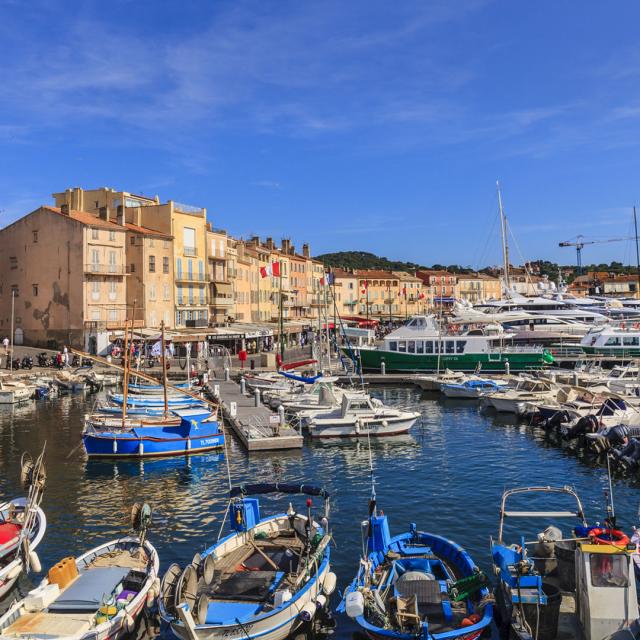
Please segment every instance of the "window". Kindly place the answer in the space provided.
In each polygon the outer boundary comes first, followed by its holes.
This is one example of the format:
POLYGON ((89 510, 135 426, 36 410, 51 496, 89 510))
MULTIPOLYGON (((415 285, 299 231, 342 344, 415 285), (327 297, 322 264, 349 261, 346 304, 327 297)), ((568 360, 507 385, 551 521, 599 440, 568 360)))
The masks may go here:
POLYGON ((196 248, 195 229, 193 228, 185 227, 183 231, 184 254, 188 256, 192 256, 197 255, 196 248))
POLYGON ((183 304, 183 291, 182 286, 178 286, 177 295, 178 300, 178 304, 183 304))
POLYGON ((416 353, 421 354, 425 353, 424 352, 424 342, 422 341, 417 341, 416 344, 416 353))
POLYGON ((91 254, 91 264, 94 271, 98 271, 99 267, 99 251, 96 249, 92 249, 91 254))
POLYGON ((131 245, 135 245, 135 236, 132 235, 130 238, 130 243, 131 245))
POLYGON ((589 558, 591 581, 593 587, 611 587, 620 588, 629 586, 628 563, 627 557, 623 554, 617 555, 594 553, 590 553, 589 558))
POLYGON ((154 248, 155 247, 155 243, 153 238, 150 238, 149 241, 149 246, 150 248, 154 248))
POLYGON ((32 287, 32 295, 35 297, 39 296, 38 295, 38 284, 33 284, 32 287))
POLYGON ((459 354, 463 354, 465 350, 466 342, 467 341, 457 341, 456 344, 456 353, 459 354))
POLYGON ((110 309, 109 312, 108 317, 109 321, 117 321, 118 317, 118 315, 117 310, 113 309, 110 309))
POLYGON ((130 268, 130 273, 135 273, 135 264, 133 263, 131 263, 130 268))
POLYGON ((117 296, 117 283, 114 279, 109 282, 109 300, 114 301, 116 300, 117 296))
MULTIPOLYGON (((169 242, 168 240, 164 240, 163 243, 163 249, 168 249, 169 247, 169 242)), ((168 320, 167 323, 168 325, 168 320)))
POLYGON ((407 349, 409 353, 415 353, 416 349, 416 345, 415 341, 408 341, 408 349, 407 349))
POLYGON ((188 277, 191 281, 193 278, 193 262, 192 260, 188 260, 187 263, 187 269, 188 277))
POLYGON ((398 346, 397 341, 390 341, 389 344, 389 350, 392 351, 396 351, 398 350, 398 346))
POLYGON ((36 243, 38 242, 38 232, 39 231, 36 230, 32 231, 33 237, 33 242, 36 243))
POLYGON ((619 346, 620 344, 620 338, 618 337, 609 337, 605 344, 605 346, 619 346))
POLYGON ((176 274, 178 278, 182 278, 182 259, 178 257, 176 265, 176 270, 177 274, 176 274))
POLYGON ((425 341, 425 353, 430 354, 432 354, 434 351, 433 341, 425 341))
POLYGON ((154 310, 152 310, 150 314, 150 326, 154 327, 157 326, 157 320, 156 311, 154 310))
POLYGON ((116 273, 116 252, 114 251, 110 251, 109 254, 109 273, 116 273))
POLYGON ((13 256, 12 255, 9 259, 10 263, 10 268, 13 269, 17 269, 18 264, 17 263, 17 257, 13 256))
POLYGON ((623 345, 628 346, 638 346, 639 344, 639 338, 636 336, 624 336, 623 339, 623 345))
POLYGON ((100 281, 96 280, 94 280, 91 284, 91 292, 92 300, 95 300, 93 301, 99 300, 100 296, 100 281))
POLYGON ((168 284, 164 284, 163 287, 163 300, 165 301, 169 301, 170 299, 170 285, 168 284))
POLYGON ((180 311, 176 311, 176 326, 178 326, 182 325, 182 312, 180 311))
POLYGON ((96 228, 92 228, 91 235, 92 239, 94 240, 98 240, 99 238, 99 230, 96 228))
POLYGON ((201 305, 205 304, 204 288, 202 286, 199 290, 199 300, 201 305))
POLYGON ((116 235, 115 231, 111 230, 109 232, 109 241, 115 241, 116 239, 116 235))
POLYGON ((168 274, 169 272, 169 257, 165 257, 167 256, 163 257, 163 273, 168 274))
POLYGON ((156 299, 156 285, 152 283, 149 287, 149 299, 153 301, 157 300, 156 299))
POLYGON ((399 341, 398 344, 398 351, 401 352, 406 352, 407 348, 406 341, 399 341))
POLYGON ((95 309, 91 311, 91 320, 94 321, 99 321, 100 319, 100 310, 97 310, 95 309))
POLYGON ((154 271, 155 273, 155 257, 154 255, 150 255, 149 258, 149 272, 153 273, 154 271))

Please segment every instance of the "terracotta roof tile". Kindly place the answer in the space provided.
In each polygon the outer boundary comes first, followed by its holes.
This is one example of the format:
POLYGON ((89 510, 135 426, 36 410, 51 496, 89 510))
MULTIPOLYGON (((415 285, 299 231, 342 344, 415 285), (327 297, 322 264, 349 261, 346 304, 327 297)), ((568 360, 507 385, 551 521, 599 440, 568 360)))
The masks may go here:
POLYGON ((129 223, 125 223, 125 226, 128 231, 135 233, 168 239, 173 239, 173 236, 165 233, 129 223))
POLYGON ((66 217, 86 225, 96 227, 106 228, 110 230, 119 230, 124 231, 123 227, 116 223, 104 220, 87 212, 81 211, 70 210, 68 215, 63 213, 60 208, 51 206, 43 206, 42 209, 47 210, 58 215, 66 217))

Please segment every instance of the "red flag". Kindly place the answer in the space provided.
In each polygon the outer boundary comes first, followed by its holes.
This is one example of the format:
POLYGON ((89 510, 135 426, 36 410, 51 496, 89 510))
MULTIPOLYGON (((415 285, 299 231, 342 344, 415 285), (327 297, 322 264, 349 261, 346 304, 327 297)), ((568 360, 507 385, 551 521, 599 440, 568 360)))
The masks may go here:
POLYGON ((325 280, 323 276, 321 279, 320 277, 320 286, 324 286, 325 284, 325 280))
POLYGON ((425 294, 424 293, 420 293, 418 297, 418 299, 423 299, 425 298, 425 294))
POLYGON ((262 278, 267 278, 265 277, 271 276, 280 277, 280 263, 276 261, 265 267, 260 267, 260 274, 262 278))
POLYGON ((405 298, 406 298, 406 286, 405 288, 404 286, 402 291, 405 298))

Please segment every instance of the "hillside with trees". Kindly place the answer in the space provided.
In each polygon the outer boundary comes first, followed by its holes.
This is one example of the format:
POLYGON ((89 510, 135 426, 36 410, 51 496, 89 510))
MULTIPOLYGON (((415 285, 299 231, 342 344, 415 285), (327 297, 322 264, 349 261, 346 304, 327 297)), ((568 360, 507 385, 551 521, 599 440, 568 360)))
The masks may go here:
POLYGON ((327 266, 348 269, 377 269, 393 271, 399 271, 414 272, 420 269, 428 269, 447 270, 451 272, 466 273, 473 271, 469 268, 458 265, 445 265, 435 264, 430 266, 406 261, 391 260, 386 257, 381 257, 369 252, 359 251, 344 251, 323 254, 316 256, 316 259, 322 262, 327 266))

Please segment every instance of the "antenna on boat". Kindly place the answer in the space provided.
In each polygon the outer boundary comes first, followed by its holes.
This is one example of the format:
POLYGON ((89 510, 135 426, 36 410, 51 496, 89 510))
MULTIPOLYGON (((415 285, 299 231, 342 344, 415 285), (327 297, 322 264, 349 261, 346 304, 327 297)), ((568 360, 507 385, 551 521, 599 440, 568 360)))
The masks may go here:
POLYGON ((606 456, 607 462, 608 484, 608 491, 605 490, 605 496, 607 499, 607 514, 608 518, 611 528, 614 528, 616 524, 615 507, 614 508, 613 489, 611 472, 610 463, 610 456, 608 455, 606 456))

